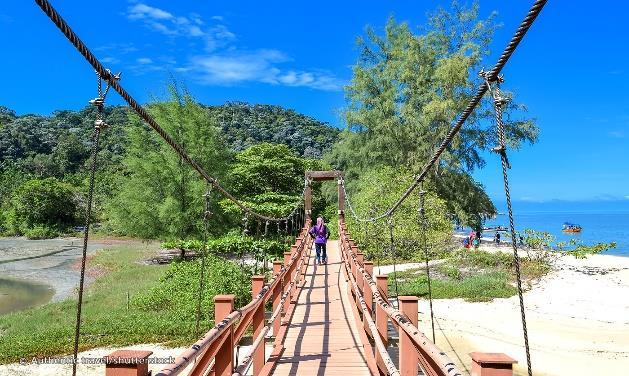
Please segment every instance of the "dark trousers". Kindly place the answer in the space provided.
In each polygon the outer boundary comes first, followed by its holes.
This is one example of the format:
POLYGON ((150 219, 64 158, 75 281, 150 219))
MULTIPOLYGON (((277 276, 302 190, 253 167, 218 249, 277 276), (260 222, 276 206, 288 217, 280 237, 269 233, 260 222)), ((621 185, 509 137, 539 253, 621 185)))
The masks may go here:
POLYGON ((320 244, 316 243, 315 245, 316 255, 316 261, 319 262, 323 261, 323 262, 327 261, 326 244, 320 244))

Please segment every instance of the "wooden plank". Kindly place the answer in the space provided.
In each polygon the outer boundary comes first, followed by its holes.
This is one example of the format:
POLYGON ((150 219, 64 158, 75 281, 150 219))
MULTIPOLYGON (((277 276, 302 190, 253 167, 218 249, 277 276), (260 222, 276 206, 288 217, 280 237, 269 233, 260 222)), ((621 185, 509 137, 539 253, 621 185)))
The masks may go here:
POLYGON ((336 241, 329 241, 328 246, 328 265, 314 265, 314 258, 311 258, 306 275, 306 282, 300 293, 289 323, 285 326, 286 334, 282 352, 277 361, 273 370, 273 375, 309 375, 340 374, 347 376, 371 374, 365 357, 364 350, 350 303, 341 295, 347 293, 340 256, 336 241))

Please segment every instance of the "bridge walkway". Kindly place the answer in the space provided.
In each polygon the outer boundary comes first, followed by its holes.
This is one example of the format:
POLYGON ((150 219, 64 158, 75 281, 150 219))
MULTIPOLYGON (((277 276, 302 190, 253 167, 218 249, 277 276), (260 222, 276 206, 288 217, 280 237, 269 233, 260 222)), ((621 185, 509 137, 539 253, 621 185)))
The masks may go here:
POLYGON ((337 241, 327 241, 328 264, 315 266, 315 256, 311 257, 306 274, 306 282, 301 291, 286 334, 284 349, 273 370, 273 375, 341 375, 345 376, 370 375, 359 333, 356 328, 356 322, 347 291, 348 287, 345 279, 341 257, 337 241))

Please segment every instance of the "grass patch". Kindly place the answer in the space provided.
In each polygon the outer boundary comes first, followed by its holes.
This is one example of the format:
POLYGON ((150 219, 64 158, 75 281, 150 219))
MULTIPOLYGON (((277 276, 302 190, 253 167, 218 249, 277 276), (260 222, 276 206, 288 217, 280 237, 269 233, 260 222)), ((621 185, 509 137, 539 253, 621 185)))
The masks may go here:
MULTIPOLYGON (((192 343, 197 338, 194 334, 196 303, 196 294, 198 290, 199 261, 180 262, 165 266, 140 264, 139 260, 150 258, 156 250, 139 245, 117 247, 98 252, 87 266, 104 274, 87 289, 84 298, 82 332, 80 346, 81 351, 100 346, 125 346, 137 343, 162 343, 173 346, 192 343), (131 298, 127 304, 127 291, 131 298)), ((61 302, 51 303, 33 309, 0 316, 0 363, 17 362, 21 357, 48 356, 72 353, 76 308, 76 299, 69 299, 61 302)), ((206 269, 206 291, 203 307, 204 317, 203 330, 212 326, 212 296, 217 293, 233 293, 237 287, 239 296, 249 293, 249 281, 235 265, 216 257, 206 266, 214 268, 214 276, 206 269), (241 284, 246 278, 247 288, 245 293, 241 284), (214 283, 220 277, 220 283, 214 283)))
MULTIPOLYGON (((446 278, 432 279, 432 288, 433 298, 438 299, 444 299, 463 298, 468 301, 480 302, 483 301, 489 301, 495 298, 504 298, 512 296, 518 291, 509 283, 509 279, 505 272, 488 272, 459 279, 446 278)), ((398 282, 400 295, 410 295, 422 297, 428 297, 428 287, 427 276, 422 274, 406 279, 401 276, 398 282)), ((392 275, 389 279, 389 290, 393 292, 395 288, 392 275)))
MULTIPOLYGON (((508 253, 497 252, 493 253, 475 250, 471 251, 466 249, 452 252, 443 264, 432 268, 431 276, 433 298, 442 299, 462 298, 468 301, 478 302, 489 301, 495 298, 507 298, 517 294, 515 283, 513 256, 508 253)), ((399 294, 423 297, 428 297, 428 281, 424 268, 417 268, 397 273, 399 294)), ((521 258, 521 271, 524 281, 529 283, 533 280, 541 277, 550 271, 551 266, 544 261, 521 258)), ((389 277, 389 291, 395 291, 395 274, 391 273, 389 277)))

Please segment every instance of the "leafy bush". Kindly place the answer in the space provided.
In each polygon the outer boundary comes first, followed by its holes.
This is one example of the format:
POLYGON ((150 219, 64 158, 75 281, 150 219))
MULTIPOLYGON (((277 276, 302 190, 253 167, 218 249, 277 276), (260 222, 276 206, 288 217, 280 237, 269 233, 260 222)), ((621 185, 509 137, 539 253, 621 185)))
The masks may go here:
MULTIPOLYGON (((244 236, 239 232, 233 231, 225 235, 218 238, 208 240, 207 246, 210 253, 217 255, 233 255, 240 257, 247 255, 259 256, 265 253, 268 257, 275 258, 279 258, 287 248, 283 242, 275 239, 263 239, 257 240, 249 236, 244 236)), ((169 249, 200 250, 204 247, 201 240, 183 240, 179 239, 166 241, 162 243, 162 247, 169 249)))
POLYGON ((53 178, 28 180, 15 191, 9 205, 6 221, 9 232, 16 234, 24 234, 29 231, 34 235, 52 234, 56 231, 62 231, 76 222, 77 206, 73 189, 68 185, 53 178))
MULTIPOLYGON (((425 259, 423 243, 423 232, 419 221, 418 210, 418 199, 410 198, 401 205, 393 217, 393 236, 395 243, 395 255, 391 255, 389 227, 386 221, 366 223, 355 221, 348 206, 346 217, 349 231, 369 258, 380 259, 390 259, 396 256, 398 259, 420 261, 425 259)), ((361 176, 361 189, 355 194, 349 191, 352 206, 359 216, 370 216, 382 213, 405 192, 412 180, 412 174, 407 169, 396 169, 388 167, 383 167, 371 171, 361 176)), ((428 192, 425 197, 425 207, 427 226, 426 238, 429 252, 428 258, 434 258, 447 249, 446 245, 451 241, 452 224, 447 214, 445 203, 433 192, 428 192)))
MULTIPOLYGON (((195 318, 199 287, 198 283, 200 276, 202 261, 198 259, 193 261, 176 261, 171 264, 168 270, 158 283, 145 293, 141 294, 134 299, 133 303, 137 308, 147 311, 164 311, 184 319, 191 319, 195 318)), ((208 254, 205 262, 203 299, 201 306, 204 317, 210 321, 214 318, 214 296, 220 294, 236 294, 236 306, 240 307, 251 300, 250 287, 250 279, 251 273, 233 262, 227 261, 217 256, 208 254)))
POLYGON ((35 226, 35 227, 24 230, 24 235, 29 239, 46 239, 53 238, 59 235, 59 232, 49 227, 41 226, 35 226))

